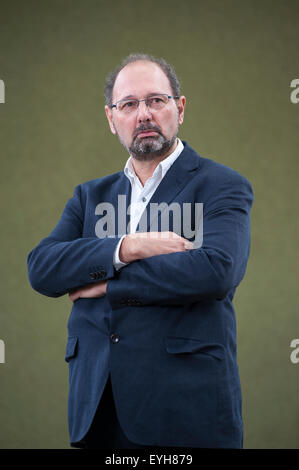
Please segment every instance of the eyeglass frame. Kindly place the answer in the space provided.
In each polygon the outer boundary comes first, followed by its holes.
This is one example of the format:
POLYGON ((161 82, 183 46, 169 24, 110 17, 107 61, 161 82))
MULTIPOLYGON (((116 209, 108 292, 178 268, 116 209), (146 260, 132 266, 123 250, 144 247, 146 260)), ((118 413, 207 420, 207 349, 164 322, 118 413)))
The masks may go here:
MULTIPOLYGON (((165 107, 168 103, 170 99, 178 99, 181 97, 179 96, 172 96, 165 93, 155 93, 157 94, 152 94, 143 99, 131 98, 132 102, 133 101, 137 101, 137 107, 136 111, 139 107, 139 103, 143 101, 145 101, 146 106, 149 107, 147 100, 152 97, 158 96, 160 95, 167 96, 168 100, 168 101, 165 105, 165 107)), ((115 103, 111 105, 111 109, 115 107, 116 111, 117 109, 117 104, 122 101, 126 101, 126 99, 122 99, 123 100, 119 100, 115 103)), ((130 99, 129 97, 127 100, 129 101, 130 99)))

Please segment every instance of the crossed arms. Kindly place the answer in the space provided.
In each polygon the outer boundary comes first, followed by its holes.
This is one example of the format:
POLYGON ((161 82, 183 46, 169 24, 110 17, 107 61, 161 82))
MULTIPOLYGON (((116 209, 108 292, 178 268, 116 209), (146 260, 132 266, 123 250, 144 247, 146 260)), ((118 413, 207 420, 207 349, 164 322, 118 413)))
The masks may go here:
POLYGON ((249 251, 249 213, 253 198, 250 185, 245 178, 239 177, 223 184, 205 206, 203 225, 203 244, 201 248, 192 249, 193 245, 183 238, 171 232, 150 232, 146 234, 138 233, 126 236, 123 240, 120 251, 120 260, 128 264, 119 271, 115 270, 113 263, 113 253, 121 237, 99 239, 95 237, 83 237, 84 213, 81 203, 81 186, 76 187, 73 198, 69 200, 57 225, 50 235, 39 243, 28 255, 28 273, 32 288, 43 294, 54 298, 68 293, 72 302, 81 297, 100 297, 106 295, 112 307, 118 308, 124 298, 135 298, 145 305, 163 305, 172 304, 179 305, 209 298, 223 298, 233 288, 239 284, 245 272, 249 251), (90 279, 90 272, 99 267, 105 275, 102 281, 90 279))
MULTIPOLYGON (((120 262, 129 263, 142 259, 163 254, 186 251, 189 249, 193 249, 193 244, 187 240, 173 232, 145 232, 126 235, 122 241, 119 253, 120 262)), ((79 298, 94 298, 101 297, 106 294, 107 285, 107 281, 99 281, 94 284, 81 287, 70 292, 69 295, 70 299, 74 302, 79 298)))

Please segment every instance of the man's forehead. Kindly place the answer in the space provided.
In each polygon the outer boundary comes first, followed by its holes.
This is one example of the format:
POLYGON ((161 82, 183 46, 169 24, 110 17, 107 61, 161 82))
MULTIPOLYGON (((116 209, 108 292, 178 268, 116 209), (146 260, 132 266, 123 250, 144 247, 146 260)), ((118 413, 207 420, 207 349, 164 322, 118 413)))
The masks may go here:
POLYGON ((113 94, 116 99, 122 98, 126 96, 136 96, 151 93, 162 92, 167 93, 171 92, 170 86, 168 78, 161 68, 156 63, 145 61, 138 61, 127 65, 119 72, 114 85, 113 94))

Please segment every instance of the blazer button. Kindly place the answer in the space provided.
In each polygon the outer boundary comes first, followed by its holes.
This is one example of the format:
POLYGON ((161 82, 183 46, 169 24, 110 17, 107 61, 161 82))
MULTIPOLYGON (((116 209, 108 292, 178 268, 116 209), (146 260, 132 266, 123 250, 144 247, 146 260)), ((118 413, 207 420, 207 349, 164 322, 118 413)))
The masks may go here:
POLYGON ((116 344, 117 343, 119 342, 120 338, 117 334, 111 334, 110 338, 111 342, 116 344))

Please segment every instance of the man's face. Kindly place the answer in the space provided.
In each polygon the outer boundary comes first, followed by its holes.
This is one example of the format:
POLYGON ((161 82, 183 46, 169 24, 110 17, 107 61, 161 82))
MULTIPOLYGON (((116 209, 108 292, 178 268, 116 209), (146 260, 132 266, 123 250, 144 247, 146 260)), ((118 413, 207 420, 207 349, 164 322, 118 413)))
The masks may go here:
MULTIPOLYGON (((157 110, 153 110, 146 106, 144 101, 140 102, 138 109, 129 114, 125 114, 114 108, 105 107, 106 113, 112 133, 117 135, 120 141, 132 156, 139 160, 151 160, 159 156, 165 157, 171 153, 176 145, 176 139, 179 125, 183 123, 185 101, 185 97, 181 96, 178 100, 170 99, 168 103, 161 109, 157 110)), ((143 99, 152 94, 165 94, 173 96, 169 81, 165 74, 157 64, 146 61, 137 61, 126 66, 121 70, 116 79, 113 91, 113 103, 126 98, 132 98, 143 99)))

